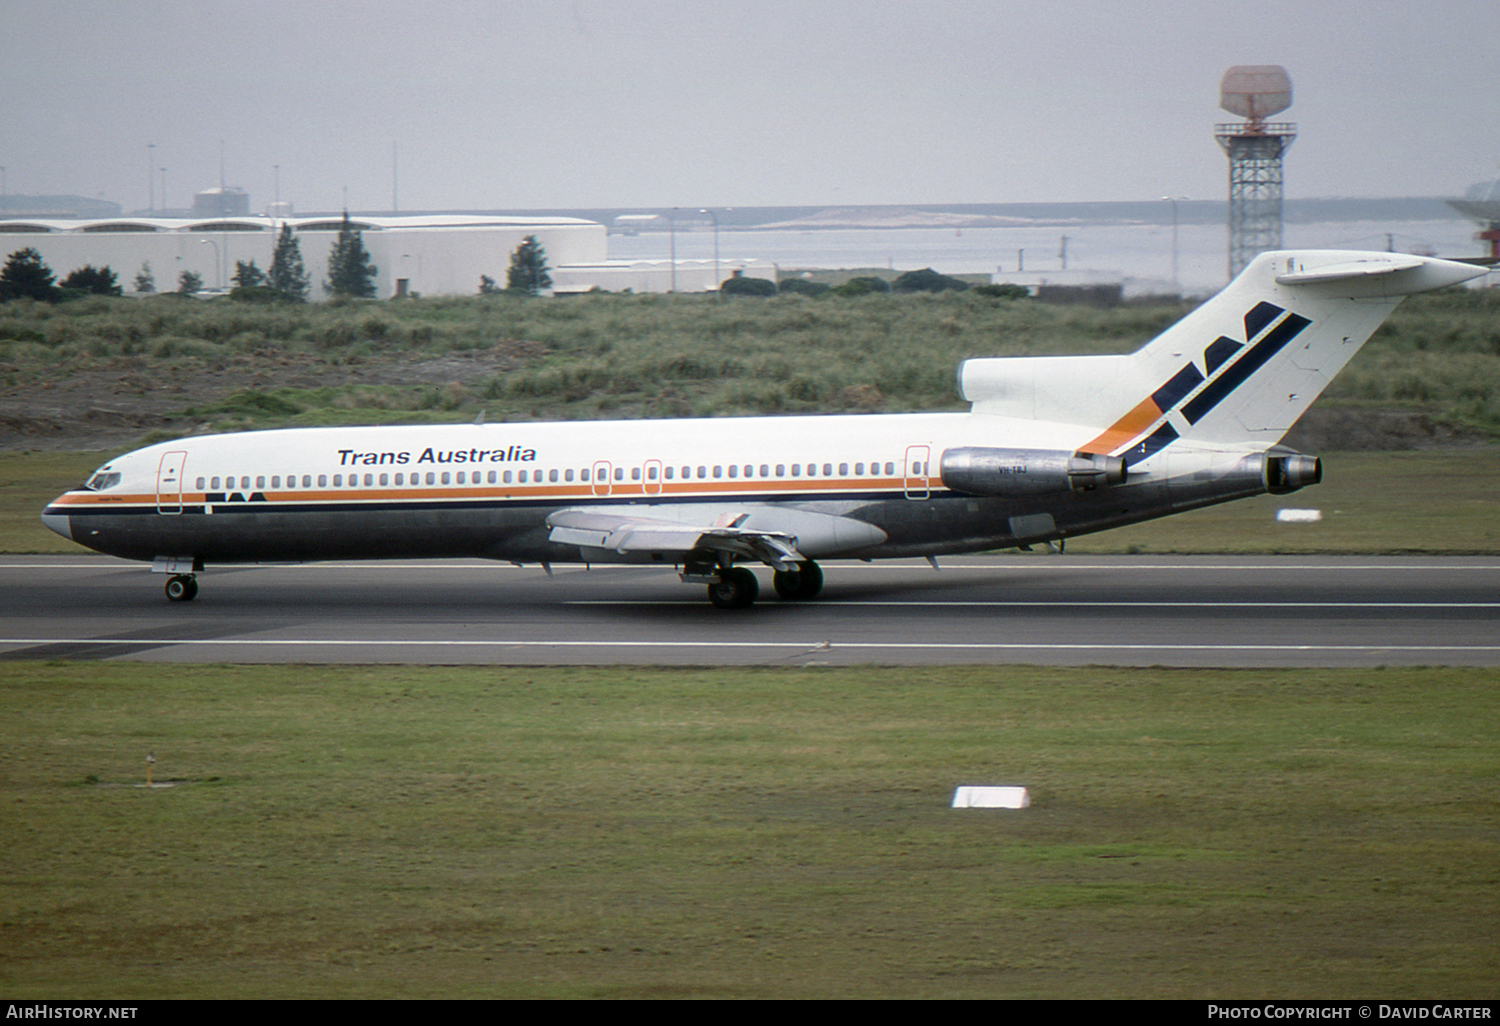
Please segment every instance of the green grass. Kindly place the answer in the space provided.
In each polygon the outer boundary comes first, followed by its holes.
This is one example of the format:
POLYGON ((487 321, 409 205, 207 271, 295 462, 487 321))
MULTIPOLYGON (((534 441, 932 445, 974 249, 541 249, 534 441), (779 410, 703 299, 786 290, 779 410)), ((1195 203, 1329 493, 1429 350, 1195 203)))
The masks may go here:
MULTIPOLYGON (((194 406, 183 418, 213 429, 428 419, 450 412, 465 420, 484 408, 492 420, 792 413, 849 410, 905 411, 962 408, 953 390, 954 367, 969 357, 1130 352, 1180 318, 1189 307, 1175 303, 1149 303, 1104 310, 989 298, 970 293, 720 300, 698 295, 591 295, 545 300, 498 296, 260 306, 229 301, 187 302, 171 295, 138 300, 97 297, 53 306, 23 300, 0 305, 0 387, 32 385, 99 368, 164 379, 233 366, 240 382, 288 365, 348 367, 454 355, 509 355, 509 369, 477 371, 452 386, 340 384, 321 389, 255 389, 194 406)), ((1408 299, 1330 389, 1329 401, 1421 409, 1441 422, 1500 436, 1500 290, 1450 291, 1408 299)))
POLYGON ((0 988, 13 998, 302 997, 852 997, 1491 998, 1500 965, 1499 713, 1494 670, 1250 671, 981 668, 808 670, 450 669, 0 663, 0 937, 0 988), (963 783, 1025 783, 1036 803, 1026 811, 949 810, 952 788, 963 783), (140 789, 148 750, 171 789, 140 789))
MULTIPOLYGON (((1258 497, 1068 541, 1069 553, 1387 553, 1486 554, 1500 552, 1500 486, 1494 447, 1420 452, 1331 454, 1324 457, 1325 482, 1290 495, 1258 497), (1309 524, 1276 523, 1276 510, 1287 507, 1321 509, 1324 520, 1309 524)), ((37 518, 46 502, 80 482, 110 454, 0 453, 0 551, 18 553, 81 553, 84 549, 49 532, 37 518)))

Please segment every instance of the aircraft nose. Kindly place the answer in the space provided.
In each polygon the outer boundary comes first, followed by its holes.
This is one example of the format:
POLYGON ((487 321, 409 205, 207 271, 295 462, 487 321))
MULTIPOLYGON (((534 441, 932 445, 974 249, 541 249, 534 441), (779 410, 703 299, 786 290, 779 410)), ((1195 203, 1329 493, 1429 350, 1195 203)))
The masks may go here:
POLYGON ((48 512, 42 512, 40 519, 45 527, 66 539, 72 540, 70 516, 48 512))

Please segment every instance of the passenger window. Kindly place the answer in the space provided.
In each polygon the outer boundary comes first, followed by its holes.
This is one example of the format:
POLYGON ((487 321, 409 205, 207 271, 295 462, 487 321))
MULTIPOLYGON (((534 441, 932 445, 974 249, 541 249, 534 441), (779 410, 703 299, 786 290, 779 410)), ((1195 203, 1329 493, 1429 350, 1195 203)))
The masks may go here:
POLYGON ((807 475, 810 477, 816 476, 817 472, 817 468, 815 464, 807 464, 807 475))
POLYGON ((241 478, 241 489, 248 491, 250 488, 250 479, 247 475, 241 478))
POLYGON ((217 477, 212 477, 210 487, 214 490, 218 490, 220 486, 220 479, 217 477))
POLYGON ((404 477, 403 473, 398 473, 395 475, 394 484, 400 487, 404 482, 404 477))
POLYGON ((572 482, 574 479, 574 470, 570 467, 565 470, 564 478, 566 482, 572 482))
POLYGON ((466 484, 466 472, 457 472, 456 484, 466 484))
POLYGON ((707 472, 705 466, 699 466, 697 469, 697 476, 699 479, 703 479, 707 477, 707 472))
POLYGON ((549 471, 549 482, 556 483, 559 479, 559 473, 557 469, 553 469, 549 471))
POLYGON ((785 465, 779 464, 776 467, 776 476, 779 478, 785 476, 785 465))
POLYGON ((342 487, 342 474, 335 474, 332 480, 333 487, 342 487))
POLYGON ((487 472, 487 484, 493 485, 497 483, 497 473, 494 469, 487 472))
POLYGON ((737 478, 738 474, 738 467, 734 465, 730 465, 728 468, 728 476, 731 478, 737 478))
POLYGON ((503 484, 512 484, 512 471, 507 470, 503 472, 503 484))
POLYGON ((639 467, 633 467, 631 470, 631 477, 632 481, 637 481, 641 480, 641 472, 639 467))
POLYGON ((825 477, 829 476, 833 476, 832 465, 830 464, 823 464, 823 474, 825 477))
POLYGON ((379 484, 383 487, 387 486, 389 482, 389 476, 386 472, 379 475, 379 484))
POLYGON ((801 467, 797 464, 793 464, 791 467, 791 476, 796 477, 800 476, 800 471, 801 467))
POLYGON ((763 478, 769 477, 769 469, 768 465, 761 465, 760 470, 760 476, 763 478))
POLYGON ((374 483, 374 477, 373 473, 366 473, 364 476, 364 485, 367 487, 372 487, 374 483))
POLYGON ((441 473, 441 484, 445 486, 451 484, 451 478, 450 473, 445 471, 441 473))
MULTIPOLYGON (((586 468, 580 470, 580 480, 587 483, 590 479, 590 470, 586 468)), ((507 482, 509 479, 509 473, 507 472, 506 476, 507 482)))
POLYGON ((280 475, 276 475, 271 477, 271 489, 280 489, 280 475))
POLYGON ((864 475, 864 464, 861 462, 857 462, 855 465, 855 475, 864 475))
POLYGON ((885 471, 886 475, 894 475, 895 471, 893 462, 887 462, 885 465, 885 471))
POLYGON ((664 476, 666 480, 674 480, 674 468, 669 466, 664 469, 664 476))
POLYGON ((722 466, 718 465, 713 466, 713 478, 718 479, 722 477, 722 466))
POLYGON ((322 488, 327 486, 327 475, 323 475, 319 474, 318 477, 318 487, 322 488))
POLYGON ((312 484, 312 480, 311 475, 304 475, 302 479, 302 486, 305 488, 310 488, 312 484))
POLYGON ((436 483, 436 477, 434 472, 430 471, 426 473, 425 483, 430 486, 436 483))
POLYGON ((614 481, 623 481, 623 468, 617 467, 614 470, 614 481))
POLYGON ((658 472, 657 467, 653 464, 647 468, 647 475, 649 480, 655 481, 658 477, 658 472))

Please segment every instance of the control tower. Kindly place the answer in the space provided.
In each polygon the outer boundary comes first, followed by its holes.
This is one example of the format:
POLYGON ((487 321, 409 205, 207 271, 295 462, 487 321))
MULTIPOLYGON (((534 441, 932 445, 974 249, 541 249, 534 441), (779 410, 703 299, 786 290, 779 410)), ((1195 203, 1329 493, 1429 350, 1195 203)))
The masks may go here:
POLYGON ((1283 155, 1296 137, 1296 124, 1265 120, 1287 109, 1293 100, 1290 78, 1280 65, 1231 66, 1221 80, 1221 108, 1248 120, 1242 123, 1216 124, 1214 135, 1229 157, 1228 269, 1231 280, 1260 252, 1282 248, 1283 155))

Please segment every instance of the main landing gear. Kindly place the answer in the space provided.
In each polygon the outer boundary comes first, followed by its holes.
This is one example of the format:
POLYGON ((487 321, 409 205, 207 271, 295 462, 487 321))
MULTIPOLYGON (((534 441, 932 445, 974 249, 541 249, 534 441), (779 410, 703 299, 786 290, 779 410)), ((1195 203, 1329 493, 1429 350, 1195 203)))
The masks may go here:
MULTIPOLYGON (((717 579, 707 585, 708 598, 717 608, 730 609, 746 608, 754 603, 759 593, 759 583, 754 573, 744 566, 722 568, 717 579)), ((783 600, 796 601, 812 599, 820 592, 823 582, 823 573, 815 561, 805 560, 797 565, 795 570, 775 571, 773 578, 773 588, 783 600)))
POLYGON ((198 585, 194 574, 175 574, 168 579, 165 586, 165 594, 170 601, 179 602, 193 601, 198 592, 198 585))

